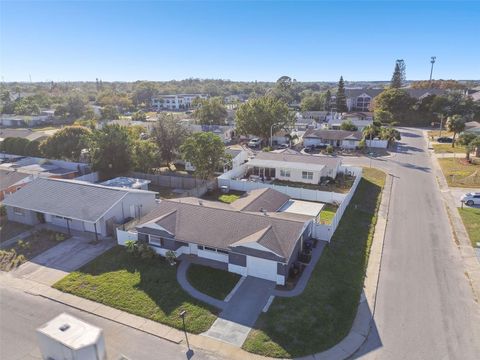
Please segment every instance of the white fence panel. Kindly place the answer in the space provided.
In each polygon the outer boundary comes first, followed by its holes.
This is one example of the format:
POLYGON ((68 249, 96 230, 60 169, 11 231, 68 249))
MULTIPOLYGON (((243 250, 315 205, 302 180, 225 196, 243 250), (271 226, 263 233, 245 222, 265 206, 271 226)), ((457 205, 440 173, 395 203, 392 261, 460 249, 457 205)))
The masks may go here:
POLYGON ((380 148, 384 148, 384 149, 388 147, 388 141, 386 140, 381 140, 375 139, 373 140, 366 140, 366 146, 369 147, 380 148))
POLYGON ((125 246, 125 243, 130 240, 137 241, 138 239, 137 233, 132 232, 128 231, 120 230, 122 229, 118 228, 116 229, 117 235, 117 242, 120 246, 121 245, 125 246))

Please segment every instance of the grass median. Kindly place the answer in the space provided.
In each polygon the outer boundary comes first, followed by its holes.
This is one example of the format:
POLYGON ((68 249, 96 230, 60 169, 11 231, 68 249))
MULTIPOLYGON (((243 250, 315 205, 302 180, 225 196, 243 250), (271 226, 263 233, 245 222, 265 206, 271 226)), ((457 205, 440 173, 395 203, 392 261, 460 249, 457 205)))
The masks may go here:
POLYGON ((163 258, 143 259, 128 253, 124 247, 117 246, 98 257, 77 271, 70 274, 55 284, 54 288, 82 297, 177 328, 182 330, 182 321, 179 315, 181 310, 187 310, 187 315, 185 323, 187 331, 194 333, 200 333, 205 331, 212 325, 216 318, 216 309, 191 297, 181 288, 176 279, 176 266, 171 266, 163 258))
POLYGON ((330 243, 325 249, 313 272, 306 289, 301 295, 291 298, 276 298, 267 313, 262 314, 243 345, 244 350, 266 356, 277 357, 299 357, 323 351, 337 344, 349 333, 355 317, 362 288, 381 197, 381 192, 385 182, 385 173, 375 169, 366 169, 362 179, 330 243))

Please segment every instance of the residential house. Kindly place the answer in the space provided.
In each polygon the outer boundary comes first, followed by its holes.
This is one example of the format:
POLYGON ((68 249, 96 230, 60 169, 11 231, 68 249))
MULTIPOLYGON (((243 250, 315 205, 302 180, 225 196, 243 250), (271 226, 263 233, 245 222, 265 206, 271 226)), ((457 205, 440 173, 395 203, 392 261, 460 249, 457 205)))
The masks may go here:
POLYGON ((171 95, 160 95, 157 97, 152 99, 152 107, 158 111, 161 110, 187 110, 191 108, 194 100, 197 99, 207 99, 209 95, 203 94, 175 94, 171 95))
POLYGON ((368 113, 354 112, 356 113, 337 114, 331 117, 326 124, 326 128, 336 130, 340 130, 342 123, 348 121, 357 127, 358 131, 362 131, 365 127, 373 123, 373 113, 368 113))
POLYGON ((29 182, 33 180, 33 176, 29 174, 19 172, 14 170, 10 170, 0 169, 0 201, 3 201, 6 195, 11 194, 20 189, 24 186, 29 182))
MULTIPOLYGON (((226 146, 225 150, 226 154, 231 155, 231 162, 226 163, 224 167, 224 171, 229 169, 233 169, 238 167, 247 161, 249 157, 254 156, 251 150, 243 146, 239 145, 226 146)), ((195 171, 195 167, 189 162, 185 162, 185 169, 188 171, 195 171)))
POLYGON ((25 115, 5 114, 0 114, 0 125, 6 127, 33 127, 42 125, 49 122, 53 120, 53 115, 48 110, 39 115, 29 116, 25 115))
POLYGON ((87 164, 58 160, 52 160, 34 157, 13 156, 7 156, 6 153, 0 164, 0 169, 15 171, 32 175, 34 178, 41 177, 72 179, 76 177, 90 172, 89 166, 87 164))
MULTIPOLYGON (((273 281, 280 285, 284 285, 290 270, 297 260, 306 240, 310 239, 313 216, 284 212, 280 209, 290 200, 288 196, 271 189, 259 189, 248 194, 230 205, 191 198, 163 200, 147 215, 140 220, 135 229, 136 235, 128 234, 129 238, 136 238, 147 242, 163 257, 169 251, 174 252, 176 256, 185 255, 208 259, 222 264, 225 270, 245 276, 252 276, 273 281)), ((123 242, 122 231, 118 231, 119 244, 123 242)))
POLYGON ((24 138, 30 141, 38 140, 36 141, 42 141, 46 139, 55 132, 50 131, 46 132, 40 131, 34 131, 31 129, 0 129, 0 141, 2 141, 6 138, 18 137, 19 138, 24 138))
POLYGON ((280 180, 316 184, 320 183, 322 177, 330 177, 335 178, 342 161, 338 158, 326 156, 318 156, 299 154, 294 154, 290 152, 260 152, 246 163, 246 172, 245 176, 250 179, 255 179, 258 181, 268 181, 276 179, 280 180))
POLYGON ((107 236, 113 233, 114 225, 122 223, 131 218, 139 218, 152 210, 155 204, 155 192, 111 187, 79 181, 71 180, 44 178, 38 178, 14 193, 5 197, 3 203, 6 207, 8 220, 31 225, 42 223, 48 223, 66 228, 93 233, 97 236, 107 236))
POLYGON ((303 136, 303 142, 305 147, 319 146, 326 145, 330 145, 336 147, 347 149, 354 149, 358 147, 360 142, 363 138, 363 133, 360 131, 332 130, 312 129, 308 129, 303 136))
POLYGON ((480 123, 476 121, 465 122, 465 129, 464 131, 468 133, 472 133, 478 135, 480 135, 480 123))

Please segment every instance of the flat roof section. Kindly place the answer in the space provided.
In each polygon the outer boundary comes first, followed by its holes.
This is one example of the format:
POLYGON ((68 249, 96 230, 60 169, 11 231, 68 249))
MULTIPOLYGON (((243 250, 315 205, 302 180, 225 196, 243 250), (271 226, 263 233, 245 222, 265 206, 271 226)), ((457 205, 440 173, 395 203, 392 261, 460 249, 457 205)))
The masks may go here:
POLYGON ((325 205, 324 203, 313 202, 291 199, 285 203, 279 210, 279 212, 283 212, 304 215, 313 217, 317 217, 325 205))

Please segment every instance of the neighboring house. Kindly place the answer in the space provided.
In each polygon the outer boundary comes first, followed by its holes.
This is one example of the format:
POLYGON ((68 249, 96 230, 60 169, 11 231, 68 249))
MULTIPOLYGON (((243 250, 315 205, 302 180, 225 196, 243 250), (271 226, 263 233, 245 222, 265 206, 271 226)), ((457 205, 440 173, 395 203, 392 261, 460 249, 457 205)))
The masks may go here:
POLYGON ((325 156, 318 156, 298 154, 293 154, 290 152, 259 152, 256 156, 245 164, 247 168, 246 176, 254 176, 268 181, 274 179, 297 182, 316 184, 320 183, 322 177, 330 177, 335 178, 341 164, 341 160, 337 158, 325 156))
POLYGON ((480 135, 480 123, 476 121, 473 121, 465 123, 465 129, 464 131, 469 133, 473 133, 477 135, 480 135))
POLYGON ((40 131, 34 131, 30 129, 0 129, 0 141, 2 141, 6 138, 15 137, 23 138, 27 139, 31 141, 37 140, 38 141, 42 141, 46 139, 50 136, 51 136, 51 133, 48 133, 40 131))
POLYGON ((308 129, 303 136, 303 142, 305 147, 324 145, 330 145, 334 147, 338 147, 348 149, 354 149, 359 146, 359 144, 363 137, 362 131, 329 130, 315 129, 308 129))
POLYGON ((329 119, 325 126, 329 129, 340 130, 342 123, 348 121, 357 127, 358 131, 362 131, 365 127, 373 123, 373 113, 365 113, 357 112, 355 113, 337 114, 329 119))
MULTIPOLYGON (((362 112, 366 112, 370 111, 371 104, 374 98, 384 91, 384 89, 380 89, 345 89, 346 100, 347 106, 349 112, 356 111, 362 112)), ((410 96, 418 100, 430 95, 444 95, 447 91, 443 89, 421 89, 403 88, 410 96)), ((336 96, 332 94, 332 99, 331 104, 334 109, 336 105, 336 96)))
POLYGON ((4 197, 15 192, 20 189, 24 186, 29 182, 33 180, 33 176, 28 174, 10 170, 0 169, 0 201, 3 201, 4 197))
POLYGON ((107 236, 113 234, 114 224, 120 224, 131 218, 139 218, 152 210, 155 204, 155 192, 108 187, 79 181, 58 179, 38 178, 14 193, 6 197, 3 202, 6 207, 8 220, 31 225, 46 222, 69 229, 95 233, 96 235, 107 236))
POLYGON ((41 125, 53 120, 53 116, 46 110, 43 114, 35 116, 31 116, 10 114, 4 114, 0 115, 0 125, 7 127, 33 127, 41 125))
POLYGON ((207 99, 209 95, 203 94, 176 94, 172 95, 160 95, 157 97, 152 99, 152 107, 158 110, 187 110, 191 108, 194 100, 198 98, 201 99, 207 99))
MULTIPOLYGON (((247 148, 240 145, 232 145, 225 148, 225 152, 231 156, 231 161, 226 163, 224 167, 224 171, 227 171, 229 169, 234 169, 238 167, 247 161, 249 157, 254 156, 251 150, 247 148)), ((195 171, 196 168, 189 162, 185 162, 185 170, 190 171, 195 171)))
MULTIPOLYGON (((290 270, 302 249, 305 241, 311 237, 313 216, 278 211, 290 200, 288 196, 272 189, 258 189, 229 205, 192 198, 163 200, 147 215, 141 219, 135 230, 136 234, 129 233, 129 238, 147 241, 159 254, 165 256, 168 251, 173 251, 178 256, 185 254, 213 260, 224 264, 225 270, 245 276, 252 276, 273 281, 280 285, 284 285, 290 270)), ((117 238, 122 242, 120 233, 117 238)))
POLYGON ((271 141, 271 142, 273 146, 278 145, 290 144, 291 136, 290 132, 284 129, 282 129, 273 134, 271 141))
POLYGON ((59 160, 51 160, 42 158, 30 157, 22 157, 18 156, 12 157, 9 156, 1 160, 0 169, 20 172, 33 175, 35 177, 49 177, 56 178, 73 179, 79 175, 83 175, 90 172, 90 170, 87 164, 71 162, 59 160))

